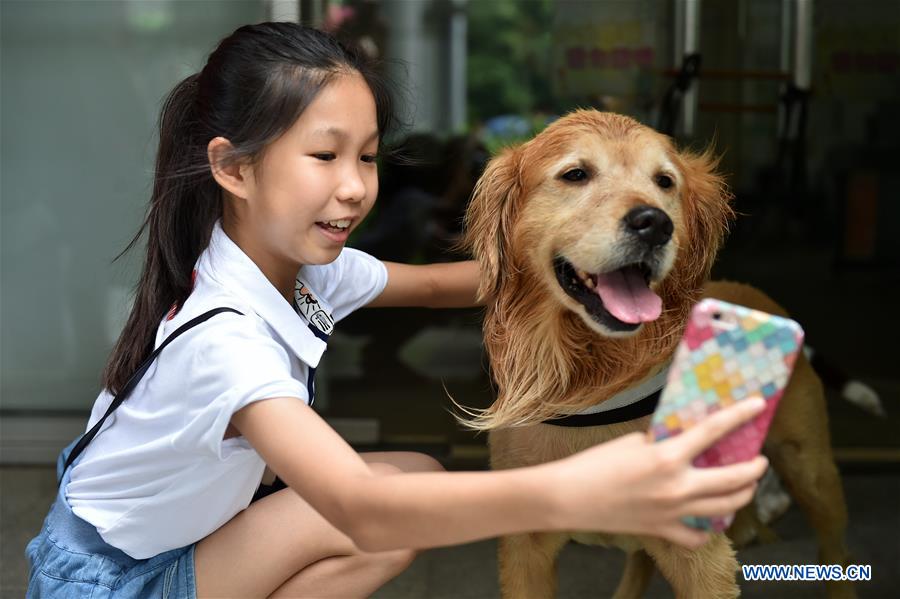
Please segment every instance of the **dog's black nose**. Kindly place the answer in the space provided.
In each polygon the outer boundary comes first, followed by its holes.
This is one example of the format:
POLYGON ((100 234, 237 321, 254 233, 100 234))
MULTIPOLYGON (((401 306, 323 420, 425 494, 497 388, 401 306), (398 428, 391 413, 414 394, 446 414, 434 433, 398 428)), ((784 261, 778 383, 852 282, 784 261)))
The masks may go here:
POLYGON ((667 214, 660 209, 645 205, 636 207, 627 213, 623 219, 628 232, 634 234, 643 242, 652 247, 661 246, 668 242, 673 232, 673 223, 667 214))

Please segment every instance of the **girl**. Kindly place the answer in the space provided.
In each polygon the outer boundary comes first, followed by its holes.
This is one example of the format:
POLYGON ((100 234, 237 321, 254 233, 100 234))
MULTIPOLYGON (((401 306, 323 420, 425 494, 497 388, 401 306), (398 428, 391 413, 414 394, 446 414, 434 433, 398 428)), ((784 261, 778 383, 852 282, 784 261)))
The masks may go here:
POLYGON ((41 533, 28 544, 30 597, 133 597, 366 596, 407 567, 417 550, 533 530, 582 529, 657 535, 688 546, 699 546, 707 536, 680 523, 681 515, 723 515, 749 502, 765 459, 718 469, 694 470, 690 459, 723 434, 759 412, 762 403, 742 402, 676 438, 657 444, 633 434, 554 463, 500 472, 447 473, 429 456, 411 453, 356 454, 312 409, 315 371, 334 323, 361 306, 474 306, 478 269, 472 262, 419 266, 385 263, 343 244, 372 207, 377 191, 376 160, 379 144, 392 123, 387 89, 365 57, 321 32, 285 22, 243 26, 221 42, 201 72, 179 83, 163 105, 155 182, 145 227, 149 229, 147 255, 133 310, 107 365, 88 428, 103 431, 87 445, 66 448, 60 457, 61 486, 41 533), (289 488, 271 492, 269 467, 289 488))

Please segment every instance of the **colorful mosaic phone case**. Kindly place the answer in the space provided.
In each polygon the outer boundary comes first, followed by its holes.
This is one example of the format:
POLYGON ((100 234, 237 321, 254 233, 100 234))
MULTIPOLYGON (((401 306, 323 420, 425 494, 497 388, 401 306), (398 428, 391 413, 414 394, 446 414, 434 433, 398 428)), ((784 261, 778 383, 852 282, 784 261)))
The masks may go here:
MULTIPOLYGON (((695 306, 667 377, 667 382, 651 422, 651 436, 658 441, 673 436, 692 426, 709 414, 754 394, 762 395, 767 401, 767 408, 754 419, 733 432, 695 458, 694 465, 698 467, 721 466, 751 459, 759 453, 779 400, 786 386, 803 341, 803 330, 792 320, 714 299, 705 299, 695 306)), ((688 517, 683 521, 690 526, 706 530, 722 531, 730 525, 733 516, 725 518, 688 517)))

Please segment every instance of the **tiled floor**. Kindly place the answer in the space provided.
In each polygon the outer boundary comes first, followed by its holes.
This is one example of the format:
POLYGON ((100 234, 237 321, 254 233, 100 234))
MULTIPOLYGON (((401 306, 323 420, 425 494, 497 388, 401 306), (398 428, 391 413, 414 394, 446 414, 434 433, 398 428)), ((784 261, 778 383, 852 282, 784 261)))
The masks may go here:
MULTIPOLYGON (((900 590, 900 478, 899 474, 846 474, 844 481, 850 513, 849 544, 855 563, 872 565, 872 581, 857 584, 860 598, 895 598, 900 590)), ((383 599, 485 599, 499 596, 496 580, 495 542, 486 541, 457 547, 437 549, 423 553, 406 572, 381 589, 374 597, 383 599)), ((55 492, 55 483, 51 468, 8 467, 0 469, 0 502, 2 506, 0 599, 23 597, 27 569, 22 548, 37 531, 55 492)), ((617 550, 571 544, 564 549, 559 562, 559 597, 566 599, 608 597, 615 588, 624 562, 623 554, 617 550)), ((781 539, 773 544, 749 547, 738 554, 744 564, 803 564, 816 562, 815 540, 801 513, 793 507, 774 527, 781 539)), ((824 596, 822 584, 809 582, 741 582, 744 597, 766 599, 804 599, 824 596)), ((656 574, 647 597, 672 597, 666 582, 656 574)))

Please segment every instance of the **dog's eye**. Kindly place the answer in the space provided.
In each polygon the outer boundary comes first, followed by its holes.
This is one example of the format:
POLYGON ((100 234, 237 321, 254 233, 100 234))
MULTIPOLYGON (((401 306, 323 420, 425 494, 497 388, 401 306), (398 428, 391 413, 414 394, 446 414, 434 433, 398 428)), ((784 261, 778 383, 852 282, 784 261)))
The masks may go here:
POLYGON ((667 189, 671 188, 674 184, 673 179, 669 175, 663 174, 659 174, 655 176, 655 181, 658 186, 663 189, 667 189))
POLYGON ((575 168, 568 171, 563 174, 562 178, 568 181, 574 182, 578 182, 587 179, 587 174, 584 170, 579 168, 575 168))

